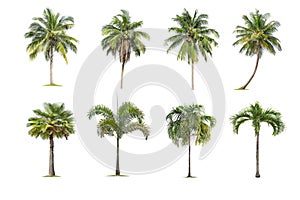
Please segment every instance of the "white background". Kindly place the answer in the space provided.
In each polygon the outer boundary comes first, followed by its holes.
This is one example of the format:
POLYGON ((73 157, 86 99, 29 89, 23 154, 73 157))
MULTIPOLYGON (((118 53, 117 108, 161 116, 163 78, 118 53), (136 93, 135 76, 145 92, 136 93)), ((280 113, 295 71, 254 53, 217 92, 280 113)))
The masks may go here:
MULTIPOLYGON (((0 195, 1 199, 59 199, 67 198, 86 199, 155 199, 159 198, 244 199, 299 199, 298 184, 300 179, 299 144, 298 111, 296 106, 299 101, 298 90, 298 59, 298 12, 296 1, 288 0, 279 2, 263 0, 240 1, 236 0, 220 1, 214 0, 206 1, 200 0, 172 1, 168 0, 136 1, 129 0, 125 1, 82 1, 58 0, 46 1, 20 0, 18 1, 2 1, 0 10, 1 20, 0 43, 1 66, 0 70, 1 94, 1 129, 0 150, 1 160, 0 195), (183 178, 187 173, 187 159, 186 155, 173 165, 159 172, 145 175, 131 175, 127 177, 106 177, 114 171, 104 167, 90 156, 81 143, 78 135, 72 135, 68 141, 62 140, 55 142, 55 165, 57 174, 62 178, 42 178, 47 174, 48 160, 48 142, 28 137, 27 120, 32 114, 32 109, 41 108, 43 102, 65 102, 67 107, 72 110, 74 84, 81 65, 90 53, 99 45, 102 38, 100 28, 122 9, 129 10, 133 20, 144 20, 143 28, 166 28, 175 25, 170 19, 181 12, 185 7, 190 11, 197 9, 202 13, 210 14, 209 25, 220 32, 219 47, 214 49, 212 58, 222 78, 226 94, 226 117, 221 138, 213 152, 203 160, 198 160, 200 147, 193 147, 192 174, 198 177, 194 179, 183 178), (50 88, 41 86, 49 81, 49 65, 41 54, 35 61, 30 62, 25 49, 29 41, 24 39, 24 35, 34 16, 40 16, 46 6, 63 15, 69 15, 75 17, 75 27, 68 33, 80 40, 77 54, 69 53, 69 65, 66 65, 61 57, 54 56, 54 81, 64 85, 60 88, 50 88), (283 50, 275 56, 265 53, 259 65, 258 71, 247 91, 234 91, 249 78, 254 68, 255 58, 250 58, 238 53, 239 48, 231 45, 236 40, 232 33, 236 25, 243 23, 241 16, 255 10, 255 8, 271 13, 271 18, 281 22, 281 26, 275 35, 281 40, 283 50), (228 118, 246 106, 259 100, 263 106, 275 108, 283 114, 287 128, 280 136, 272 137, 271 127, 263 126, 261 132, 261 179, 255 179, 255 139, 251 124, 242 125, 239 136, 233 134, 228 118)), ((142 99, 136 96, 137 105, 146 107, 152 104, 149 97, 142 99)), ((198 86, 203 83, 199 74, 196 78, 196 93, 201 96, 207 94, 198 86)), ((186 63, 174 62, 186 69, 183 75, 189 81, 190 69, 186 63)), ((109 106, 111 99, 103 100, 96 95, 94 99, 109 106)), ((120 69, 117 62, 114 73, 118 81, 120 69)), ((126 66, 126 73, 134 68, 134 64, 126 66)), ((130 148, 123 141, 124 149, 130 148)), ((210 113, 209 102, 205 102, 210 113)), ((143 147, 136 145, 136 151, 143 147)), ((141 91, 140 97, 146 93, 141 91)), ((137 59, 133 56, 132 61, 137 59)), ((167 55, 157 55, 163 57, 167 55)))

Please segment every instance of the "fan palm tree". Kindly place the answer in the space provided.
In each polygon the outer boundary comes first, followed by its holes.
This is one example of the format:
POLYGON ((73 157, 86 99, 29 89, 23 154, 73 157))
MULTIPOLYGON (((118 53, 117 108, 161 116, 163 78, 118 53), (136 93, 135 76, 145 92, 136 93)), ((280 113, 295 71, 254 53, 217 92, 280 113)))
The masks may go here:
POLYGON ((195 145, 201 144, 203 145, 210 140, 211 130, 214 126, 216 122, 215 118, 211 116, 205 115, 204 108, 202 105, 191 104, 193 105, 179 106, 172 109, 170 113, 166 117, 168 124, 168 133, 169 137, 173 142, 177 146, 181 145, 184 146, 188 145, 189 157, 188 177, 192 177, 191 174, 191 143, 194 138, 195 140, 195 145))
POLYGON ((118 53, 119 59, 122 64, 121 75, 121 90, 123 87, 123 82, 124 68, 126 63, 130 60, 130 56, 132 51, 134 52, 136 56, 140 56, 143 53, 145 53, 146 49, 145 45, 142 43, 141 39, 144 38, 149 40, 150 36, 146 33, 141 31, 135 30, 143 25, 143 21, 133 22, 131 21, 131 17, 129 16, 129 12, 125 10, 121 10, 121 14, 114 16, 111 22, 107 25, 102 28, 102 34, 107 37, 102 40, 101 45, 102 43, 103 50, 107 50, 107 55, 111 53, 115 58, 118 53))
POLYGON ((240 125, 248 121, 252 121, 252 126, 253 126, 256 138, 256 175, 254 175, 258 178, 260 177, 259 166, 259 137, 260 133, 261 123, 265 122, 266 123, 273 128, 273 135, 275 136, 284 131, 285 125, 282 121, 280 113, 272 109, 263 109, 257 101, 255 104, 251 104, 250 107, 247 108, 232 116, 230 119, 233 126, 233 132, 237 134, 238 134, 239 129, 240 125))
POLYGON ((32 136, 38 138, 36 137, 40 137, 45 140, 50 140, 50 145, 49 168, 49 176, 55 176, 54 163, 54 138, 64 138, 68 139, 69 135, 74 133, 74 120, 72 116, 72 112, 68 110, 65 110, 65 104, 49 103, 44 103, 44 109, 43 111, 39 109, 33 110, 36 116, 32 117, 28 119, 27 127, 31 128, 28 133, 32 136))
POLYGON ((168 48, 167 53, 179 46, 181 46, 177 56, 177 60, 187 60, 188 64, 191 64, 192 70, 192 90, 194 90, 194 64, 198 62, 200 52, 203 57, 207 62, 207 54, 212 55, 212 47, 219 45, 212 36, 219 38, 219 35, 217 31, 208 27, 208 14, 198 14, 198 10, 195 10, 193 17, 185 8, 182 15, 178 15, 172 20, 178 23, 179 27, 172 27, 167 30, 175 32, 176 34, 165 40, 166 45, 171 44, 168 48))
POLYGON ((67 16, 62 16, 58 13, 55 14, 50 8, 46 8, 43 13, 43 17, 33 17, 34 22, 29 26, 29 32, 25 33, 25 38, 31 38, 31 42, 27 45, 27 51, 31 60, 35 59, 40 52, 44 53, 46 61, 50 61, 50 85, 54 85, 53 78, 53 61, 54 53, 57 52, 61 54, 67 64, 68 64, 67 54, 69 49, 76 53, 77 49, 76 44, 78 40, 66 34, 66 31, 70 29, 74 26, 74 21, 73 17, 67 16))
POLYGON ((245 56, 251 56, 256 55, 256 62, 254 71, 252 75, 246 84, 238 89, 246 89, 246 88, 253 78, 257 70, 260 58, 261 58, 264 50, 266 50, 275 56, 276 52, 275 49, 281 50, 280 40, 272 35, 277 29, 281 24, 277 21, 269 21, 270 13, 262 14, 257 10, 253 13, 252 11, 249 16, 243 15, 243 19, 245 23, 245 26, 237 26, 235 30, 237 41, 233 42, 233 46, 242 45, 241 50, 240 48, 240 53, 245 52, 245 56))
POLYGON ((91 119, 94 115, 99 115, 103 118, 98 122, 97 128, 97 132, 100 137, 104 137, 106 135, 115 136, 117 140, 117 153, 116 168, 115 175, 118 176, 120 175, 119 156, 119 148, 120 140, 124 134, 127 134, 134 131, 141 131, 147 140, 149 133, 150 128, 143 122, 144 116, 143 112, 132 103, 128 102, 124 102, 118 109, 117 113, 115 114, 108 108, 102 105, 98 105, 90 109, 88 113, 88 118, 91 119))

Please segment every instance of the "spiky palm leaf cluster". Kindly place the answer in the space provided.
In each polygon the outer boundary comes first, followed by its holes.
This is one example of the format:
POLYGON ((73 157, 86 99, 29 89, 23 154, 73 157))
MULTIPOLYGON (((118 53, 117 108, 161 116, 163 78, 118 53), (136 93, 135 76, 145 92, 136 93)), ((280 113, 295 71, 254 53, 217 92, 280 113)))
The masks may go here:
POLYGON ((28 133, 32 136, 38 138, 36 137, 40 137, 43 139, 49 139, 51 135, 53 137, 60 138, 64 137, 68 140, 69 135, 74 133, 74 120, 72 116, 73 114, 70 110, 65 110, 65 106, 64 104, 50 103, 44 103, 44 110, 37 109, 32 111, 34 112, 36 116, 28 119, 27 127, 31 128, 28 133))
POLYGON ((88 113, 88 118, 90 119, 96 115, 102 116, 98 123, 98 136, 103 137, 106 135, 114 136, 120 139, 123 135, 137 130, 141 131, 146 138, 146 140, 150 133, 149 129, 151 129, 143 122, 144 116, 143 112, 137 107, 133 104, 129 102, 124 102, 118 109, 117 113, 115 114, 107 107, 102 105, 98 105, 92 108, 88 113))
POLYGON ((188 145, 190 141, 191 137, 195 137, 195 144, 204 144, 210 140, 211 130, 214 126, 216 122, 215 118, 211 116, 205 115, 204 107, 201 105, 193 104, 186 106, 180 106, 173 108, 169 114, 167 115, 166 119, 168 123, 168 134, 170 139, 172 139, 173 143, 179 146, 180 143, 183 146, 188 145))
POLYGON ((47 61, 49 61, 53 55, 54 52, 57 52, 61 54, 66 62, 68 64, 67 54, 69 49, 76 53, 77 51, 76 42, 77 44, 78 40, 66 34, 66 31, 70 29, 74 26, 74 21, 73 17, 67 16, 62 16, 58 13, 55 14, 51 9, 48 8, 43 11, 43 17, 33 17, 34 22, 29 26, 30 31, 25 34, 25 38, 31 38, 31 43, 28 44, 27 49, 28 54, 29 52, 30 59, 35 59, 38 53, 43 52, 47 61))
POLYGON ((121 14, 114 16, 111 22, 107 25, 102 28, 102 33, 105 37, 102 41, 102 46, 104 50, 107 50, 107 54, 111 54, 116 57, 117 54, 119 54, 119 59, 121 63, 127 63, 130 59, 131 50, 134 52, 136 56, 139 56, 146 51, 145 45, 141 41, 142 38, 148 39, 151 37, 147 33, 140 31, 135 30, 141 27, 144 21, 132 22, 131 23, 131 19, 129 15, 129 12, 125 10, 121 10, 121 14))
POLYGON ((173 20, 178 23, 179 27, 172 27, 167 30, 176 32, 176 34, 165 40, 165 43, 170 45, 167 52, 169 52, 177 47, 181 45, 177 58, 179 60, 187 60, 189 64, 193 62, 194 63, 198 62, 199 58, 200 52, 206 61, 207 59, 207 54, 212 55, 212 47, 219 45, 212 36, 218 38, 219 36, 218 32, 213 29, 207 28, 208 22, 207 20, 209 15, 205 14, 199 14, 198 16, 198 12, 196 9, 192 17, 189 12, 185 9, 181 15, 177 15, 173 20))
POLYGON ((242 17, 246 26, 237 26, 235 31, 236 35, 237 41, 233 43, 233 46, 242 45, 241 50, 240 48, 240 53, 245 52, 245 55, 250 56, 257 54, 261 57, 264 49, 272 54, 276 54, 275 49, 281 50, 280 40, 272 35, 277 29, 281 24, 277 21, 268 21, 270 15, 269 13, 263 14, 260 13, 258 9, 254 12, 255 13, 251 12, 249 17, 245 15, 242 17))
POLYGON ((255 131, 255 134, 259 134, 261 126, 261 123, 265 122, 266 123, 273 128, 273 135, 275 136, 282 132, 285 128, 285 124, 283 123, 281 117, 282 119, 281 113, 272 109, 263 109, 257 101, 255 104, 251 104, 250 107, 246 108, 230 118, 231 122, 233 126, 233 132, 237 134, 238 134, 239 129, 240 125, 248 121, 252 121, 252 125, 255 131))

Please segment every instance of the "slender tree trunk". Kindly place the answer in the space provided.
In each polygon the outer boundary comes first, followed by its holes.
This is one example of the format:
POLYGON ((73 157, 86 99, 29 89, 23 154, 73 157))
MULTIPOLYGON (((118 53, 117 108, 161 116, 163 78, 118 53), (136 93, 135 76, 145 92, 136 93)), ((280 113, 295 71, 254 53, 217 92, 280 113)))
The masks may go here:
POLYGON ((119 138, 117 135, 117 154, 116 167, 116 171, 115 175, 118 176, 120 175, 119 158, 119 138))
POLYGON ((121 76, 121 85, 120 87, 122 90, 123 86, 123 78, 124 72, 125 62, 122 63, 121 76))
POLYGON ((246 89, 246 88, 249 84, 255 75, 258 67, 259 59, 259 49, 257 55, 256 63, 254 71, 252 75, 248 81, 245 85, 239 88, 240 89, 246 89))
POLYGON ((256 173, 255 177, 258 178, 260 177, 259 168, 259 133, 256 134, 257 139, 256 146, 256 173))
POLYGON ((189 163, 188 166, 189 164, 188 169, 188 176, 186 177, 192 177, 191 174, 191 148, 190 139, 191 139, 189 135, 189 151, 188 149, 189 153, 188 152, 189 156, 189 161, 188 161, 189 163))
POLYGON ((192 84, 192 90, 194 90, 194 63, 192 60, 192 78, 191 76, 192 84))
POLYGON ((53 47, 51 47, 50 50, 50 84, 54 84, 53 79, 53 47))
POLYGON ((50 149, 49 164, 49 176, 55 176, 54 163, 54 142, 53 135, 51 135, 50 138, 50 149))

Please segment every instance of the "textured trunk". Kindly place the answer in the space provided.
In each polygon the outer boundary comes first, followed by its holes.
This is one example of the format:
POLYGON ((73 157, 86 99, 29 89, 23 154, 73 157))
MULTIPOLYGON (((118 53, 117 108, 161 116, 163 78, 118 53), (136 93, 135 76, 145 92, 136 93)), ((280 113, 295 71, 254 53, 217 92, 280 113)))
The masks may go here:
POLYGON ((51 47, 50 52, 50 84, 54 84, 53 79, 53 47, 51 47))
POLYGON ((194 90, 194 62, 192 62, 192 78, 191 76, 192 84, 192 90, 194 90))
POLYGON ((52 134, 50 137, 50 149, 49 164, 49 176, 55 176, 54 163, 54 140, 52 134))
POLYGON ((118 176, 120 175, 119 158, 119 138, 117 135, 117 154, 116 167, 116 171, 115 175, 118 176))
POLYGON ((124 72, 125 62, 122 63, 121 76, 121 85, 120 87, 122 90, 123 86, 123 78, 124 72))
POLYGON ((252 75, 248 81, 245 85, 239 88, 240 89, 246 89, 246 88, 249 84, 255 75, 258 67, 259 59, 259 53, 257 53, 257 56, 256 63, 254 71, 252 75))
POLYGON ((189 160, 188 163, 189 161, 188 168, 188 176, 186 177, 192 177, 191 174, 191 148, 190 139, 191 139, 189 135, 189 151, 188 149, 189 153, 188 151, 189 160))
POLYGON ((260 177, 259 168, 259 133, 256 134, 257 139, 256 144, 256 173, 255 177, 259 178, 260 177))

